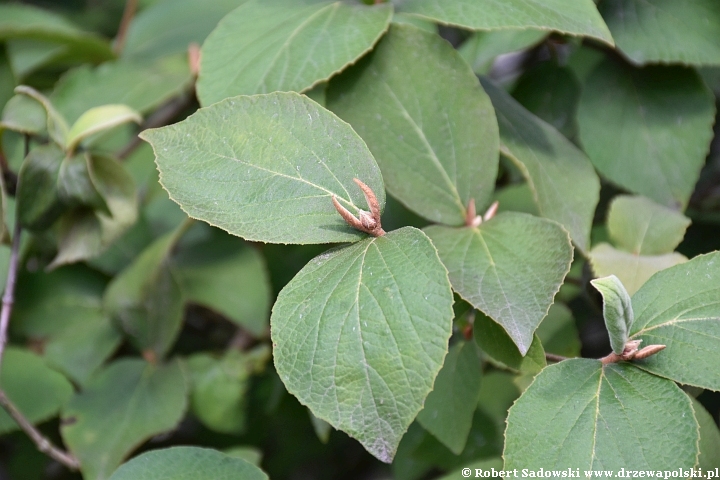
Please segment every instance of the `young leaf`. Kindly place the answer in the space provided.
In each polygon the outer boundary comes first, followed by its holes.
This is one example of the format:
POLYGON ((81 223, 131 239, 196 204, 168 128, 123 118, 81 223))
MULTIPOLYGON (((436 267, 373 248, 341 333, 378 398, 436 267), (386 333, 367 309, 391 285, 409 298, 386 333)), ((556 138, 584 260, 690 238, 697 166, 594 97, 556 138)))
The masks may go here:
POLYGON ((234 458, 212 449, 193 447, 172 447, 166 449, 154 450, 144 453, 119 467, 108 480, 176 480, 183 478, 198 480, 268 480, 268 476, 254 465, 240 458, 234 458))
POLYGON ((80 462, 84 478, 107 479, 127 455, 143 442, 154 435, 170 430, 177 425, 185 413, 187 389, 180 365, 177 361, 164 365, 152 365, 138 359, 122 359, 116 361, 94 376, 83 391, 74 396, 62 413, 61 435, 71 451, 80 462))
POLYGON ((47 130, 50 137, 55 141, 57 145, 64 149, 68 130, 67 122, 46 97, 31 87, 22 85, 15 88, 15 93, 24 95, 35 100, 45 109, 47 122, 47 130))
POLYGON ((720 37, 720 13, 714 0, 688 0, 681 2, 670 0, 608 0, 600 3, 599 8, 620 50, 636 64, 659 63, 680 63, 694 65, 720 65, 720 43, 715 40, 720 37))
POLYGON ((64 154, 56 145, 46 145, 33 148, 23 162, 19 172, 16 201, 19 221, 22 226, 32 231, 41 231, 50 227, 60 216, 65 208, 60 199, 58 191, 58 177, 64 154))
POLYGON ((430 220, 456 226, 464 224, 468 202, 473 198, 478 208, 486 207, 493 192, 498 166, 498 140, 497 125, 491 103, 482 90, 476 77, 453 48, 438 36, 409 25, 393 25, 371 56, 330 83, 327 98, 328 108, 350 123, 367 143, 379 163, 389 192, 409 208, 430 220))
POLYGON ((720 253, 714 252, 698 256, 687 262, 657 273, 633 296, 632 302, 635 318, 631 332, 631 339, 642 339, 644 345, 661 344, 668 345, 663 352, 637 362, 637 366, 652 373, 686 384, 720 391, 720 357, 717 353, 720 348, 720 262, 720 253))
POLYGON ((480 352, 473 342, 460 342, 451 347, 446 357, 442 368, 438 374, 432 390, 425 401, 424 407, 417 416, 417 421, 455 454, 459 455, 464 449, 472 423, 472 419, 479 399, 480 385, 482 373, 482 360, 480 352))
POLYGON ((532 189, 535 200, 542 215, 558 222, 568 230, 575 245, 583 252, 587 252, 589 245, 590 230, 599 197, 600 183, 591 163, 585 155, 555 129, 526 110, 506 93, 484 78, 481 83, 490 96, 497 114, 502 144, 501 150, 521 171, 532 189))
POLYGON ((536 376, 534 381, 509 411, 504 454, 505 469, 580 469, 580 475, 584 474, 583 469, 609 470, 630 469, 667 470, 694 467, 697 456, 698 428, 689 398, 673 382, 647 374, 626 363, 603 365, 598 360, 584 359, 570 359, 548 367, 536 376))
POLYGON ((427 227, 425 231, 437 248, 441 259, 448 270, 453 288, 460 296, 501 325, 510 336, 522 355, 526 354, 533 339, 533 333, 553 302, 554 297, 570 267, 573 255, 569 237, 566 231, 554 222, 520 213, 506 212, 499 215, 475 228, 463 228, 459 229, 437 226, 427 227))
POLYGON ((589 259, 596 277, 614 275, 618 277, 631 297, 655 273, 670 267, 686 262, 687 258, 683 255, 675 252, 662 255, 638 255, 618 250, 606 243, 600 243, 589 252, 589 259))
POLYGON ((114 105, 110 104, 96 107, 90 109, 81 115, 72 126, 67 135, 65 142, 67 150, 72 152, 76 149, 80 142, 89 136, 105 130, 110 129, 127 122, 134 122, 139 123, 143 120, 139 113, 127 106, 118 104, 114 105))
POLYGON ((144 352, 150 351, 159 359, 170 349, 178 334, 182 323, 184 299, 180 285, 170 264, 169 255, 182 232, 182 227, 159 238, 143 251, 128 267, 115 277, 106 290, 103 303, 105 311, 130 338, 137 348, 144 352))
POLYGON ((630 297, 627 291, 619 279, 614 275, 595 279, 589 282, 601 293, 603 300, 603 314, 606 327, 609 333, 610 341, 613 352, 619 355, 623 352, 634 318, 630 297))
POLYGON ((206 106, 228 97, 278 91, 303 91, 341 71, 371 49, 387 28, 392 14, 391 5, 369 6, 348 4, 337 1, 311 0, 250 0, 226 16, 208 37, 203 46, 200 74, 197 85, 197 93, 202 105, 206 106))
POLYGON ((587 36, 600 40, 609 45, 614 44, 607 27, 598 12, 592 0, 535 0, 498 2, 494 0, 406 0, 399 7, 400 11, 413 14, 436 21, 442 24, 456 26, 473 30, 526 29, 553 30, 572 35, 587 36))
POLYGON ((613 199, 609 209, 607 220, 607 227, 611 238, 619 248, 637 255, 658 255, 672 252, 683 239, 685 232, 691 221, 680 212, 657 204, 646 198, 638 196, 619 195, 613 199))
POLYGON ((348 226, 335 209, 331 200, 333 195, 355 214, 360 209, 368 210, 364 195, 352 179, 358 178, 374 191, 382 208, 386 199, 380 170, 367 147, 350 126, 306 97, 295 93, 274 93, 267 95, 231 98, 200 110, 184 121, 167 127, 145 131, 139 136, 153 145, 162 184, 172 197, 190 216, 207 222, 248 240, 279 243, 322 243, 356 241, 367 236, 348 226))
POLYGON ((708 412, 702 404, 694 398, 690 397, 692 402, 696 420, 698 420, 700 437, 699 445, 700 451, 697 467, 702 468, 706 472, 720 466, 720 431, 713 417, 708 412))
POLYGON ((671 208, 685 208, 699 176, 713 134, 712 127, 715 115, 714 97, 694 70, 677 67, 649 67, 642 69, 634 69, 608 58, 599 64, 588 77, 582 91, 578 112, 580 140, 594 165, 606 178, 623 188, 643 195, 671 208))
MULTIPOLYGON (((61 408, 72 397, 73 389, 72 384, 63 376, 47 366, 41 358, 29 351, 14 347, 8 347, 5 352, 2 367, 2 389, 8 397, 31 423, 39 423, 57 415, 61 408)), ((0 435, 20 428, 16 423, 3 409, 0 413, 0 435)))
POLYGON ((2 119, 0 122, 0 129, 8 129, 14 131, 32 135, 41 135, 46 129, 47 122, 45 110, 38 102, 27 96, 18 94, 9 99, 2 112, 2 119))
POLYGON ((273 308, 271 327, 276 370, 288 390, 312 410, 313 414, 360 441, 369 452, 384 462, 391 462, 401 438, 421 408, 447 353, 447 343, 451 333, 452 297, 446 271, 429 239, 420 231, 409 226, 382 236, 368 239, 324 254, 314 259, 293 278, 280 293, 273 308))
POLYGON ((483 352, 495 363, 499 363, 501 367, 508 367, 523 374, 533 375, 541 371, 547 364, 543 347, 538 337, 534 336, 528 351, 523 355, 519 352, 517 347, 502 327, 484 314, 477 312, 473 326, 474 340, 483 352))

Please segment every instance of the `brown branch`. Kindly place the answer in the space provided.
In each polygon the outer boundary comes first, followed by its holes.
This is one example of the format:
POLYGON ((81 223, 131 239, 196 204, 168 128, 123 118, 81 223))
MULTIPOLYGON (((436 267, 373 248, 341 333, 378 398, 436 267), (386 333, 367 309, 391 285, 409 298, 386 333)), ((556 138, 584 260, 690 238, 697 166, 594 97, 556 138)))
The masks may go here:
POLYGON ((114 53, 119 56, 122 52, 126 39, 128 29, 137 9, 138 0, 126 0, 125 8, 123 14, 116 38, 114 49, 114 53))
POLYGON ((639 346, 642 342, 642 340, 631 340, 626 343, 623 351, 620 355, 613 352, 600 359, 603 365, 625 361, 640 360, 651 356, 665 349, 667 345, 650 345, 639 350, 639 346))
POLYGON ((545 355, 546 360, 552 362, 560 362, 569 358, 567 357, 550 353, 546 352, 545 355))

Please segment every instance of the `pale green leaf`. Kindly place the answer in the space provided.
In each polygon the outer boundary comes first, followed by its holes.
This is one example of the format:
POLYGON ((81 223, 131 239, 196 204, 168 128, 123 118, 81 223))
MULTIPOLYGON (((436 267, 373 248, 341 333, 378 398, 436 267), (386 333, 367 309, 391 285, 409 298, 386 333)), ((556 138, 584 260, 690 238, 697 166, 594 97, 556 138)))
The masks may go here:
POLYGON ((128 106, 119 104, 110 104, 92 108, 81 115, 72 126, 69 130, 65 141, 66 147, 71 153, 80 143, 80 142, 89 136, 115 127, 124 123, 134 122, 139 124, 142 120, 140 114, 128 106))
POLYGON ((149 246, 124 270, 113 279, 106 290, 103 301, 104 310, 129 337, 135 346, 143 352, 149 351, 159 359, 170 349, 179 333, 183 316, 184 297, 178 279, 171 266, 169 256, 182 231, 181 227, 157 239, 149 246))
POLYGON ((538 337, 534 335, 530 347, 524 355, 520 353, 517 346, 500 325, 482 313, 477 312, 473 326, 474 340, 492 362, 502 368, 508 368, 523 374, 534 375, 541 371, 547 364, 543 347, 538 337))
POLYGON ((604 366, 598 360, 584 359, 571 359, 549 366, 538 375, 535 380, 509 411, 504 454, 505 469, 580 469, 580 475, 584 476, 583 469, 608 470, 632 469, 665 470, 693 468, 697 457, 698 428, 689 398, 673 382, 647 374, 629 364, 611 364, 604 366))
POLYGON ((425 231, 438 249, 440 257, 448 270, 453 288, 460 296, 501 325, 510 336, 523 356, 527 352, 533 339, 533 333, 547 313, 555 295, 569 270, 573 255, 572 248, 567 232, 555 222, 520 213, 506 212, 499 215, 475 228, 463 228, 459 229, 437 226, 427 227, 425 231))
POLYGON ((177 361, 164 365, 152 365, 138 359, 121 359, 113 363, 93 376, 84 390, 74 396, 62 414, 63 422, 61 433, 66 444, 80 462, 83 477, 98 480, 107 479, 129 453, 149 438, 172 429, 179 423, 185 413, 187 389, 182 371, 177 361))
POLYGON ((458 50, 461 55, 470 65, 475 73, 479 75, 489 74, 496 56, 526 49, 538 43, 547 36, 547 32, 540 30, 530 30, 505 29, 492 31, 476 32, 461 45, 458 50))
POLYGON ((247 462, 259 467, 262 459, 262 451, 256 447, 252 447, 236 446, 223 450, 223 453, 231 457, 243 459, 247 462))
POLYGON ((717 353, 720 348, 720 267, 720 253, 715 252, 696 257, 689 261, 658 273, 651 278, 632 298, 635 320, 631 333, 632 339, 642 339, 644 345, 661 344, 667 345, 666 350, 636 363, 640 368, 681 383, 720 391, 720 357, 717 353))
POLYGON ((323 444, 327 444, 331 433, 333 429, 331 425, 327 422, 315 416, 308 407, 308 414, 314 431, 318 438, 323 444))
POLYGON ((583 88, 578 110, 580 140, 589 157, 599 172, 612 182, 629 191, 641 194, 665 206, 684 209, 697 181, 708 151, 715 114, 714 97, 694 70, 678 67, 649 67, 642 69, 634 69, 614 60, 608 59, 599 64, 588 77, 583 88))
POLYGON ((683 239, 685 232, 691 221, 681 213, 657 204, 646 198, 638 196, 621 195, 614 198, 610 206, 607 219, 607 226, 609 234, 616 246, 624 250, 635 254, 650 255, 658 255, 672 252, 683 239))
MULTIPOLYGON (((2 368, 2 389, 7 396, 15 405, 28 421, 34 424, 44 421, 58 414, 61 408, 68 402, 73 392, 72 384, 62 375, 48 367, 42 359, 29 351, 14 347, 8 347, 4 353, 2 368)), ((0 435, 20 428, 3 408, 0 412, 0 435)))
POLYGON ((536 331, 536 334, 540 340, 545 351, 555 354, 567 357, 576 357, 580 356, 581 346, 578 329, 575 323, 572 312, 568 307, 563 304, 556 301, 550 308, 548 315, 544 318, 536 331))
POLYGON ((303 91, 341 71, 371 49, 387 28, 392 14, 391 5, 368 6, 327 0, 250 0, 226 16, 203 44, 200 74, 197 85, 197 93, 202 105, 206 106, 228 97, 278 91, 303 91))
POLYGON ((526 29, 553 30, 571 35, 592 37, 613 46, 613 41, 607 27, 603 21, 592 0, 418 0, 403 0, 399 7, 399 11, 415 14, 424 18, 428 18, 443 24, 461 27, 473 30, 526 29))
POLYGON ((64 154, 56 145, 45 145, 33 148, 23 162, 18 175, 18 182, 16 199, 19 222, 24 227, 32 231, 41 231, 50 227, 60 216, 65 208, 62 204, 58 191, 58 177, 64 154))
POLYGON ((595 279, 589 282, 601 293, 603 300, 603 313, 605 324, 609 334, 610 342, 613 352, 619 355, 623 353, 634 318, 630 296, 620 280, 614 275, 604 277, 595 279))
POLYGON ((217 25, 222 18, 247 0, 214 0, 210 2, 199 2, 195 0, 163 0, 156 2, 139 12, 132 21, 128 30, 125 45, 121 54, 122 58, 147 61, 177 54, 187 54, 188 46, 193 43, 201 45, 207 36, 217 25))
POLYGON ((534 198, 534 193, 528 183, 519 183, 510 185, 495 191, 494 200, 498 202, 498 213, 509 211, 525 213, 536 216, 541 216, 534 198))
POLYGON ((368 207, 362 192, 352 179, 357 177, 374 191, 382 208, 385 202, 383 183, 379 168, 365 144, 350 126, 306 97, 295 93, 275 93, 267 95, 232 98, 200 110, 184 121, 164 128, 144 131, 140 136, 153 145, 162 183, 171 196, 190 216, 207 222, 248 240, 279 243, 324 243, 354 241, 366 236, 347 225, 335 209, 331 200, 333 195, 354 213, 368 207))
POLYGON ((584 253, 589 249, 589 238, 594 212, 599 198, 600 182, 588 158, 576 147, 555 129, 526 110, 507 94, 489 81, 483 80, 483 86, 492 99, 498 118, 502 145, 501 150, 522 172, 534 194, 535 200, 542 215, 558 222, 568 230, 575 245, 584 253))
POLYGON ((720 65, 720 44, 717 40, 720 36, 720 10, 715 0, 687 0, 680 2, 673 0, 604 0, 598 7, 617 44, 618 49, 634 62, 638 64, 657 63, 680 63, 696 65, 720 65))
POLYGON ((50 136, 60 147, 65 148, 65 141, 67 136, 68 130, 67 122, 62 115, 58 112, 47 98, 39 92, 32 88, 27 86, 22 85, 15 88, 15 93, 24 95, 35 100, 45 109, 47 122, 47 130, 50 136))
POLYGON ((257 337, 267 336, 272 292, 264 260, 260 253, 240 239, 218 230, 199 223, 194 230, 201 234, 193 240, 181 243, 173 259, 177 275, 187 301, 205 306, 222 314, 257 337))
POLYGON ((242 459, 229 456, 215 450, 205 448, 181 446, 147 452, 131 460, 122 466, 111 476, 109 480, 268 480, 268 476, 256 466, 242 459))
POLYGON ((316 257, 293 278, 280 293, 273 309, 271 328, 276 369, 287 389, 312 410, 313 414, 360 441, 369 452, 384 462, 391 462, 401 438, 421 408, 446 355, 452 320, 452 295, 446 273, 431 242, 422 232, 409 226, 380 237, 367 239, 316 257))
POLYGON ((7 129, 27 134, 39 135, 45 131, 47 123, 45 110, 39 103, 31 98, 24 95, 15 95, 9 99, 2 112, 2 118, 0 122, 0 129, 7 129))
POLYGON ((614 275, 618 277, 631 297, 653 274, 662 270, 686 262, 687 258, 683 255, 676 252, 662 255, 638 255, 619 250, 606 243, 600 243, 589 252, 589 260, 596 277, 614 275))
POLYGON ((459 342, 451 347, 446 357, 442 368, 438 374, 433 387, 433 391, 429 394, 425 401, 424 407, 417 416, 417 421, 455 454, 460 454, 464 449, 472 423, 472 418, 478 402, 482 372, 482 358, 479 350, 473 342, 459 342))
POLYGON ((480 86, 478 80, 460 56, 448 43, 437 36, 408 25, 393 25, 371 56, 330 83, 328 94, 328 108, 350 123, 368 144, 380 166, 389 192, 410 209, 433 221, 453 225, 463 225, 468 203, 473 198, 479 210, 487 205, 493 192, 498 166, 498 140, 497 125, 491 103, 480 86))
POLYGON ((400 12, 394 11, 392 18, 392 23, 399 24, 406 24, 411 25, 431 33, 438 33, 438 28, 436 24, 430 20, 421 18, 413 15, 400 12))
POLYGON ((702 468, 705 472, 720 467, 720 432, 714 418, 708 412, 702 404, 694 398, 690 397, 693 404, 694 413, 699 425, 700 439, 699 445, 700 451, 697 467, 702 468))

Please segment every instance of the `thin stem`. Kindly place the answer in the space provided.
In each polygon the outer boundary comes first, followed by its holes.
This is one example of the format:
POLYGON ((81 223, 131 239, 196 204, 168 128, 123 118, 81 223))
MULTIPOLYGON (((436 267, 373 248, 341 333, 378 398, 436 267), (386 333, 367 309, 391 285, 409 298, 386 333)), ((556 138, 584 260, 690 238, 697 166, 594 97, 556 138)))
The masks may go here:
POLYGON ((567 357, 550 353, 546 352, 545 355, 546 360, 552 362, 560 362, 569 358, 567 357))
POLYGON ((135 14, 138 1, 136 0, 127 0, 116 38, 114 49, 115 54, 119 56, 123 50, 129 26, 135 14))
POLYGON ((7 334, 11 312, 14 302, 14 295, 18 266, 21 231, 19 220, 16 220, 13 233, 13 237, 5 290, 2 299, 2 307, 0 311, 0 374, 2 371, 2 363, 4 351, 7 341, 7 334))

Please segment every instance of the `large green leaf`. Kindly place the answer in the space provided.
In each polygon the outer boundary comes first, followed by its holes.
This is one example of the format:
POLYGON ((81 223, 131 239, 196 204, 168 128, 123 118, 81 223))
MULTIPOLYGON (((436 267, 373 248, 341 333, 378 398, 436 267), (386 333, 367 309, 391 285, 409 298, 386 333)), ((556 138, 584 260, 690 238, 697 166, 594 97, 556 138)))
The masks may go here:
MULTIPOLYGON (((505 469, 557 470, 580 469, 579 476, 585 476, 583 469, 612 470, 611 476, 622 468, 629 469, 668 470, 694 467, 698 453, 698 428, 689 398, 673 382, 647 374, 631 365, 623 363, 603 366, 600 361, 588 359, 571 359, 549 366, 538 375, 535 380, 509 411, 504 454, 505 469)), ((560 478, 562 473, 555 473, 552 478, 560 478)))
POLYGON ((607 24, 620 50, 634 62, 639 64, 654 63, 678 63, 702 65, 720 65, 720 44, 717 40, 720 36, 720 10, 714 0, 686 0, 682 2, 671 0, 605 0, 599 4, 599 9, 607 24))
POLYGON ((503 91, 488 80, 482 80, 483 86, 490 96, 497 114, 502 144, 501 151, 521 170, 532 190, 535 200, 542 215, 560 223, 568 230, 576 246, 584 253, 589 249, 589 237, 595 209, 598 202, 600 186, 599 180, 590 162, 582 152, 551 126, 529 112, 503 91))
POLYGON ((382 236, 331 251, 315 258, 293 278, 280 293, 273 308, 271 327, 276 370, 288 390, 311 409, 314 415, 359 440, 368 451, 384 462, 392 461, 401 438, 423 405, 446 355, 452 320, 452 295, 446 272, 429 240, 422 232, 409 226, 382 236))
POLYGON ((400 3, 399 10, 433 20, 443 24, 457 26, 474 30, 523 29, 527 28, 545 30, 553 30, 572 35, 593 37, 612 46, 613 42, 607 27, 598 12, 592 0, 419 0, 405 0, 400 3))
POLYGON ((417 415, 417 421, 453 452, 457 455, 463 451, 471 428, 473 415, 479 399, 480 387, 482 372, 482 357, 474 342, 460 342, 451 347, 446 357, 442 368, 438 374, 433 387, 433 391, 426 398, 423 410, 417 415))
POLYGON ((595 277, 614 275, 618 277, 629 294, 633 295, 655 273, 684 262, 688 259, 683 255, 675 252, 661 255, 639 255, 619 250, 606 243, 600 243, 590 251, 589 258, 595 277))
POLYGON ((468 38, 457 50, 478 75, 485 75, 491 70, 494 59, 500 55, 522 50, 539 43, 548 33, 541 30, 513 30, 501 30, 477 32, 468 38))
POLYGON ((321 243, 354 241, 366 236, 347 225, 335 209, 331 200, 333 194, 351 210, 368 209, 363 193, 352 180, 357 177, 375 192, 382 208, 385 198, 381 173, 370 152, 350 126, 306 97, 295 93, 275 93, 267 95, 232 98, 200 110, 183 122, 159 129, 147 130, 140 137, 153 144, 162 183, 172 198, 190 215, 249 240, 279 243, 321 243))
POLYGON ((466 207, 472 198, 480 209, 488 204, 494 188, 498 165, 498 140, 497 125, 491 103, 481 88, 477 79, 457 52, 438 36, 409 25, 393 25, 371 56, 330 84, 327 106, 352 125, 369 146, 380 166, 389 192, 409 208, 431 220, 451 225, 461 225, 465 222, 466 207))
POLYGON ((199 2, 195 0, 162 0, 155 2, 137 14, 130 25, 123 50, 121 56, 128 59, 148 61, 176 54, 186 54, 190 43, 201 44, 222 18, 247 0, 214 0, 210 2, 199 2))
POLYGON ((75 395, 63 412, 62 436, 71 451, 80 462, 83 475, 87 479, 102 480, 107 479, 127 455, 143 442, 154 435, 170 430, 177 425, 184 415, 187 403, 187 388, 181 367, 177 361, 164 365, 152 365, 138 359, 122 359, 113 363, 93 377, 82 392, 75 395))
POLYGON ((635 254, 650 255, 657 255, 672 252, 683 239, 686 229, 691 223, 689 219, 677 211, 659 205, 644 197, 621 195, 614 198, 608 211, 607 224, 609 234, 613 241, 619 248, 635 254))
POLYGON ((700 441, 699 443, 700 453, 697 466, 707 471, 715 468, 720 467, 720 431, 714 419, 700 402, 690 396, 692 402, 695 415, 699 425, 700 441))
MULTIPOLYGON (((72 384, 62 375, 48 367, 42 359, 29 351, 13 347, 8 347, 5 352, 2 367, 2 390, 30 423, 39 423, 57 415, 61 408, 68 402, 73 392, 72 384)), ((20 428, 4 409, 0 409, 0 435, 20 428)))
POLYGON ((580 139, 589 157, 600 173, 619 186, 652 199, 663 205, 684 209, 697 181, 713 135, 712 127, 715 115, 714 97, 694 70, 678 67, 649 67, 642 69, 635 69, 609 59, 600 63, 589 76, 582 91, 578 112, 580 139))
POLYGON ((155 241, 142 252, 128 267, 115 277, 106 290, 104 298, 104 310, 130 338, 134 345, 143 352, 151 352, 158 358, 162 357, 174 343, 182 324, 184 300, 180 284, 170 264, 169 256, 183 230, 178 229, 163 236, 155 241))
POLYGON ((119 468, 109 479, 114 480, 233 480, 268 480, 268 476, 257 467, 247 461, 229 456, 215 450, 195 447, 174 447, 165 449, 147 452, 131 460, 119 468))
POLYGON ((459 229, 437 226, 427 227, 425 231, 438 249, 441 259, 448 270, 453 288, 459 295, 500 324, 508 333, 523 355, 527 352, 533 339, 533 333, 547 312, 569 269, 573 257, 572 248, 567 232, 554 222, 520 213, 505 212, 475 228, 463 228, 459 229))
POLYGON ((603 299, 603 314, 606 327, 608 331, 613 352, 619 355, 623 352, 634 318, 630 297, 627 291, 618 278, 614 275, 595 279, 590 282, 600 293, 603 299))
POLYGON ((186 300, 212 309, 222 314, 237 324, 249 330, 255 337, 267 336, 271 297, 271 288, 264 260, 260 253, 240 239, 219 230, 198 223, 196 230, 202 231, 202 236, 181 244, 173 260, 186 300))
POLYGON ((656 344, 668 345, 664 351, 636 363, 640 368, 681 383, 720 391, 720 357, 717 353, 720 348, 720 267, 720 252, 695 257, 689 261, 655 274, 632 298, 635 320, 631 333, 632 339, 642 339, 645 345, 656 344))
POLYGON ((58 191, 58 177, 64 154, 59 148, 53 145, 45 145, 33 148, 23 162, 19 172, 16 201, 19 221, 22 226, 30 230, 44 230, 50 227, 60 216, 65 208, 62 203, 58 191))
POLYGON ((524 374, 533 375, 541 371, 547 364, 542 344, 537 337, 533 337, 530 347, 523 356, 501 325, 480 312, 477 311, 473 325, 474 340, 491 362, 501 368, 514 370, 524 374))
POLYGON ((391 5, 370 6, 323 0, 250 0, 225 17, 208 37, 203 46, 200 74, 197 85, 197 93, 202 105, 209 105, 225 98, 243 94, 247 95, 277 91, 304 91, 336 74, 371 49, 387 28, 392 14, 391 5))

